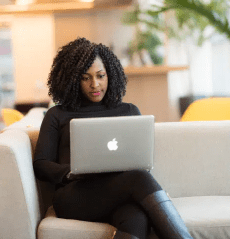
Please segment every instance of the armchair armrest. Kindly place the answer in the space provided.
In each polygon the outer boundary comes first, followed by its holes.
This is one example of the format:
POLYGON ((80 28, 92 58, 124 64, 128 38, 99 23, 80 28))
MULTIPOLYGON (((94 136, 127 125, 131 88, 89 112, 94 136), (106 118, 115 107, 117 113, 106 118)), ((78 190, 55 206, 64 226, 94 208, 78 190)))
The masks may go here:
POLYGON ((38 223, 41 218, 37 188, 33 170, 32 162, 31 145, 29 137, 25 132, 15 129, 9 129, 0 134, 0 192, 0 238, 34 239, 36 238, 36 234, 38 223))
POLYGON ((42 121, 47 110, 47 108, 39 107, 34 107, 36 108, 32 108, 20 121, 14 123, 7 127, 2 130, 4 131, 10 129, 20 129, 26 131, 28 131, 38 129, 39 131, 42 121))

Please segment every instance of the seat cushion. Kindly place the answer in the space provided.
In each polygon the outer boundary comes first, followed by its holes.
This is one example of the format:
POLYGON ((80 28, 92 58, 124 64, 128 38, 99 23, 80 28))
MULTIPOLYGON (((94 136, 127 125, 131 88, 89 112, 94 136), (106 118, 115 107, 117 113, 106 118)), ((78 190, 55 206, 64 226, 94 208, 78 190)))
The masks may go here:
POLYGON ((190 197, 176 198, 172 199, 174 204, 189 230, 190 233, 194 239, 202 239, 206 238, 211 239, 225 239, 230 238, 230 196, 201 196, 197 197, 190 197))
MULTIPOLYGON (((200 196, 198 197, 193 197, 173 198, 172 200, 174 204, 189 230, 191 236, 195 239, 202 239, 206 238, 211 239, 230 239, 230 196, 200 196)), ((51 238, 60 239, 84 239, 95 238, 101 239, 112 238, 113 235, 116 228, 108 224, 104 223, 87 222, 76 220, 65 219, 57 218, 52 206, 47 211, 46 217, 41 222, 38 229, 38 239, 53 239, 51 238)), ((157 238, 153 232, 149 238, 157 238)))
MULTIPOLYGON (((98 239, 109 239, 113 238, 116 228, 106 223, 86 222, 85 221, 65 219, 57 218, 54 210, 52 206, 48 210, 45 217, 41 222, 38 228, 38 239, 91 239, 89 238, 98 239)), ((159 239, 154 232, 153 230, 147 239, 159 239)))
POLYGON ((53 207, 50 207, 47 212, 45 218, 41 222, 38 228, 38 239, 87 239, 91 238, 98 239, 111 239, 116 229, 116 228, 108 224, 104 223, 88 222, 76 220, 57 218, 55 213, 53 207))

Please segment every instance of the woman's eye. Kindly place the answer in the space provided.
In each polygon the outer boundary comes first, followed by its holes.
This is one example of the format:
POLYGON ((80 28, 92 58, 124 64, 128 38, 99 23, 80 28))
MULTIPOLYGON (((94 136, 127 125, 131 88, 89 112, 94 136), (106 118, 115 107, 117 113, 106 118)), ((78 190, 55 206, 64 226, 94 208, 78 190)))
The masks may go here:
POLYGON ((106 75, 100 75, 97 77, 102 78, 106 75))
POLYGON ((82 80, 85 81, 89 80, 89 77, 82 77, 82 80))

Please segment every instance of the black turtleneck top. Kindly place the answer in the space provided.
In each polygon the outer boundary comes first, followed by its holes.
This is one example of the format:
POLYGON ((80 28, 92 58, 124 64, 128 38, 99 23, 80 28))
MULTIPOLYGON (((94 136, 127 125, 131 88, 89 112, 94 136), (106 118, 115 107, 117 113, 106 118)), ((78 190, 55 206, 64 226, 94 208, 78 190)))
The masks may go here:
MULTIPOLYGON (((54 106, 47 111, 44 118, 41 126, 34 157, 34 168, 35 174, 38 179, 42 181, 46 181, 56 185, 62 185, 64 176, 70 171, 70 137, 69 124, 71 119, 76 118, 110 117, 121 116, 128 116, 139 115, 141 114, 139 110, 135 105, 128 103, 123 103, 115 108, 109 109, 104 105, 100 103, 94 103, 85 101, 81 106, 78 111, 68 111, 63 109, 61 105, 54 106)), ((79 180, 87 176, 85 175, 79 175, 79 180)))

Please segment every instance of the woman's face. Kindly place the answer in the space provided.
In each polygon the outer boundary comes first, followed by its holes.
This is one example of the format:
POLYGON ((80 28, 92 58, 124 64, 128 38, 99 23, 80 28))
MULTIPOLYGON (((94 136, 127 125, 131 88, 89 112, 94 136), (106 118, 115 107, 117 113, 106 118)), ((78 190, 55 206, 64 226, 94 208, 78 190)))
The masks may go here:
POLYGON ((96 57, 95 61, 85 74, 82 75, 82 78, 80 82, 81 92, 83 93, 84 97, 93 102, 100 102, 104 97, 106 93, 108 86, 108 79, 104 65, 100 57, 96 57))

